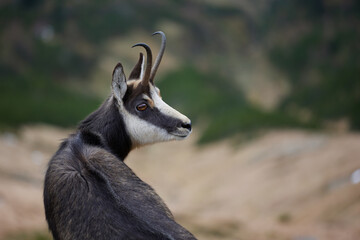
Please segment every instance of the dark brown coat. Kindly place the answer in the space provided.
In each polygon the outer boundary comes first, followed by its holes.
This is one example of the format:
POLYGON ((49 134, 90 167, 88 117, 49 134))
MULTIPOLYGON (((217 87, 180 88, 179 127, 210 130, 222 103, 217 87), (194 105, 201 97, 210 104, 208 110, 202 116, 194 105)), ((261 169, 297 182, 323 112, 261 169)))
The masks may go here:
POLYGON ((110 98, 97 110, 81 123, 76 133, 65 140, 51 160, 45 178, 44 199, 46 218, 55 240, 68 240, 85 239, 89 240, 150 239, 195 239, 195 237, 175 221, 170 211, 161 199, 150 186, 137 177, 133 172, 123 161, 131 149, 131 141, 126 132, 122 118, 116 105, 116 101, 110 98))

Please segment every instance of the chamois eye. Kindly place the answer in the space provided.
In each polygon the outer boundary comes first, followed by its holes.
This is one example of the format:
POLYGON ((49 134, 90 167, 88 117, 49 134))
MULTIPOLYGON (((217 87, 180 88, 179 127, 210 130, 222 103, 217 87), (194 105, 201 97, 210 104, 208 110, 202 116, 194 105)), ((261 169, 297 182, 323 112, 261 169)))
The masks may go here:
POLYGON ((144 103, 137 105, 136 108, 138 111, 143 111, 147 109, 148 105, 144 103))

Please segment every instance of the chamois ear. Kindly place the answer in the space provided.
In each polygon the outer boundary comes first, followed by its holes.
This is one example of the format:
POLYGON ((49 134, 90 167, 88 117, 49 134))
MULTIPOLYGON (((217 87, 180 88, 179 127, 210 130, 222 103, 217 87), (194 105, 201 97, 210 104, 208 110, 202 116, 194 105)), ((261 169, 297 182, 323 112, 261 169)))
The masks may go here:
POLYGON ((122 101, 122 100, 125 95, 127 88, 126 77, 124 73, 122 64, 120 63, 118 63, 114 69, 113 71, 112 80, 112 92, 115 97, 118 101, 122 101))
POLYGON ((144 64, 145 66, 143 55, 144 54, 140 53, 139 59, 137 63, 131 73, 129 77, 129 79, 142 79, 144 74, 144 64))

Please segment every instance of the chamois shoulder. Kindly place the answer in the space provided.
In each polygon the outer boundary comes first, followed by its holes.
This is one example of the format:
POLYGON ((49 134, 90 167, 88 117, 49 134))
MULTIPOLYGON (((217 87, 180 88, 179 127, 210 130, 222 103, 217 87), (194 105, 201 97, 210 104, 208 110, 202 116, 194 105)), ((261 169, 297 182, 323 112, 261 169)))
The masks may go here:
POLYGON ((94 134, 87 132, 80 132, 70 136, 69 138, 62 142, 58 150, 52 158, 49 163, 49 170, 48 174, 52 173, 51 169, 56 169, 57 174, 56 172, 55 176, 62 177, 68 176, 70 174, 78 174, 82 173, 84 169, 87 164, 91 154, 92 154, 96 151, 102 151, 105 147, 100 138, 94 134))

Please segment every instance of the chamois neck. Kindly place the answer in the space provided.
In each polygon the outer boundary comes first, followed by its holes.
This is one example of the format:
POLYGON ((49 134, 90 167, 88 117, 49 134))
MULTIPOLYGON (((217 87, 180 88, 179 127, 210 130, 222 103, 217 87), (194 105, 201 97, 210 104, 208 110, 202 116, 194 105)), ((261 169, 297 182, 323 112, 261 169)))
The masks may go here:
POLYGON ((118 109, 116 101, 110 96, 97 110, 92 113, 84 120, 80 124, 78 128, 81 135, 90 144, 98 145, 98 146, 106 148, 123 161, 130 151, 132 147, 131 139, 127 133, 126 130, 123 119, 118 109))

